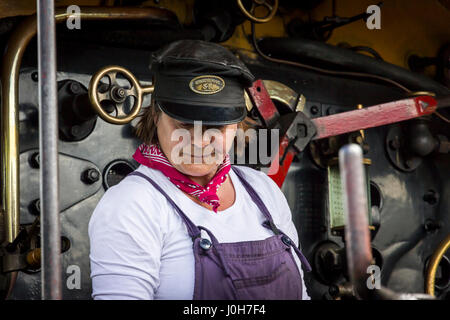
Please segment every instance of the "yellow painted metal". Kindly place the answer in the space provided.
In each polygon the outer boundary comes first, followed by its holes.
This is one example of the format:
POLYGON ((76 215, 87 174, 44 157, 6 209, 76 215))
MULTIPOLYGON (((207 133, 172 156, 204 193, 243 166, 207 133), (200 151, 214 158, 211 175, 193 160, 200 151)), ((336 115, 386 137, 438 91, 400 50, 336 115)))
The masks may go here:
MULTIPOLYGON (((329 44, 337 45, 343 42, 352 46, 368 46, 374 48, 386 61, 408 69, 407 60, 412 53, 421 56, 436 56, 440 47, 450 40, 450 10, 443 5, 440 0, 430 0, 426 1, 416 0, 394 0, 385 2, 381 10, 381 30, 369 30, 363 20, 336 29, 328 41, 329 44)), ((299 10, 286 11, 279 7, 279 13, 273 20, 265 24, 256 25, 256 37, 277 37, 286 36, 285 25, 294 18, 307 19, 306 13, 299 10)), ((336 14, 342 17, 349 17, 363 12, 375 2, 369 0, 360 0, 356 1, 336 1, 336 14)), ((237 28, 231 39, 223 44, 238 48, 253 50, 247 38, 250 33, 250 24, 248 21, 237 28)), ((331 0, 326 0, 311 12, 312 19, 321 20, 326 16, 332 16, 331 0)), ((432 66, 426 71, 429 75, 433 74, 434 70, 432 66)))
MULTIPOLYGON (((363 21, 358 21, 335 30, 328 42, 334 45, 346 43, 352 46, 369 46, 376 50, 386 61, 406 68, 408 55, 415 54, 422 56, 436 56, 439 48, 450 39, 450 7, 448 0, 392 0, 385 1, 381 11, 381 30, 369 30, 363 21)), ((298 9, 294 10, 287 10, 280 6, 277 13, 271 21, 257 25, 257 37, 275 36, 286 36, 285 25, 294 18, 299 18, 307 22, 308 14, 298 9)), ((157 6, 153 0, 149 0, 142 3, 143 7, 156 6, 169 9, 175 13, 182 24, 193 24, 192 13, 194 5, 194 0, 160 0, 157 6)), ((0 17, 33 14, 35 10, 35 0, 7 0, 0 2, 0 17)), ((365 11, 368 6, 375 3, 371 0, 354 0, 352 1, 336 1, 336 14, 342 17, 349 17, 365 11)), ((250 21, 246 22, 237 27, 232 37, 222 44, 227 46, 242 49, 253 50, 245 35, 250 34, 250 21)), ((332 0, 325 0, 317 7, 311 11, 311 18, 315 20, 321 20, 326 16, 332 16, 332 0)), ((73 4, 80 5, 95 6, 105 2, 98 0, 63 0, 57 2, 57 6, 63 8, 73 4)), ((427 70, 430 75, 434 72, 432 67, 427 70)))
MULTIPOLYGON (((444 6, 440 0, 393 0, 385 1, 381 9, 381 30, 369 30, 364 21, 359 21, 337 29, 333 33, 328 43, 336 45, 340 43, 347 43, 353 46, 368 46, 373 48, 382 56, 385 61, 407 68, 407 59, 409 55, 414 54, 421 56, 436 56, 440 47, 450 40, 450 10, 444 6)), ((376 3, 376 1, 368 0, 360 0, 356 1, 336 1, 336 15, 343 17, 353 16, 365 11, 369 5, 376 3)), ((332 0, 327 0, 313 11, 312 18, 318 20, 326 16, 332 16, 332 0)))

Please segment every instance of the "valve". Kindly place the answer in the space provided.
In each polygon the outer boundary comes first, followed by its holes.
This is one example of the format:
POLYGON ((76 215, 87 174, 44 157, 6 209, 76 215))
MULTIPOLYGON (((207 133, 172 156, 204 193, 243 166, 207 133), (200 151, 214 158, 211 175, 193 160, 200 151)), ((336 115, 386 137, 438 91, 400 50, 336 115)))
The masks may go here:
POLYGON ((265 23, 270 21, 274 16, 275 15, 278 8, 279 1, 278 0, 274 0, 272 5, 268 2, 270 1, 264 0, 252 0, 252 4, 250 10, 247 10, 244 6, 242 2, 242 0, 237 0, 237 3, 240 9, 245 16, 250 20, 255 23, 265 23), (268 12, 265 16, 261 17, 256 17, 255 12, 256 8, 262 6, 269 10, 268 11, 268 12))
POLYGON ((139 113, 142 107, 143 95, 152 93, 154 89, 153 85, 145 87, 142 87, 134 75, 129 71, 122 67, 113 65, 105 67, 97 72, 92 78, 89 85, 89 99, 94 109, 102 119, 112 124, 125 124, 131 122, 139 113), (117 75, 119 74, 123 75, 131 84, 131 88, 127 89, 119 85, 117 81, 117 75), (115 116, 110 115, 109 113, 105 111, 101 104, 103 101, 107 101, 113 105, 116 112, 115 116), (125 101, 130 96, 134 97, 134 101, 131 110, 127 115, 124 111, 125 101), (105 77, 109 78, 110 82, 107 87, 101 85, 100 80, 105 77))

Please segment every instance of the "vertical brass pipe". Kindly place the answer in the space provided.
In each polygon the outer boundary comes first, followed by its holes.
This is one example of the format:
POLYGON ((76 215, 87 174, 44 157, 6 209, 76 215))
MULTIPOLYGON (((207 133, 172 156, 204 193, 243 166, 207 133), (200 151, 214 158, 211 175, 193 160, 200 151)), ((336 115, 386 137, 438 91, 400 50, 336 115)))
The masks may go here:
POLYGON ((4 219, 5 236, 3 240, 7 241, 11 243, 17 236, 19 228, 19 160, 18 111, 18 82, 20 65, 26 47, 36 32, 36 16, 30 16, 14 31, 9 40, 3 58, 1 75, 2 83, 1 128, 1 157, 2 179, 1 183, 2 193, 2 212, 4 219))
MULTIPOLYGON (((3 216, 5 232, 4 241, 12 242, 17 236, 19 229, 19 210, 20 206, 19 189, 19 140, 18 97, 19 71, 23 55, 29 42, 36 34, 37 20, 35 14, 26 18, 12 33, 8 42, 2 59, 1 74, 1 160, 2 177, 1 181, 2 197, 1 212, 3 216)), ((81 7, 80 20, 143 20, 175 21, 176 17, 172 12, 164 9, 156 8, 81 7)), ((55 10, 56 22, 64 21, 71 15, 61 8, 55 10)))

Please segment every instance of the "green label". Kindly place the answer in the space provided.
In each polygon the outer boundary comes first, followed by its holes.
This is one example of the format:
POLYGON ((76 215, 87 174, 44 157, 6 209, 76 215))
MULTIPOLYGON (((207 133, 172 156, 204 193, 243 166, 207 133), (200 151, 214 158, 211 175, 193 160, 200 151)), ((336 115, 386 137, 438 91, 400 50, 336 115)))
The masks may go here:
MULTIPOLYGON (((331 229, 339 228, 343 228, 345 225, 345 217, 343 191, 339 168, 338 166, 328 166, 328 204, 330 219, 330 225, 331 229)), ((369 225, 371 225, 370 204, 370 186, 368 176, 368 169, 365 165, 366 180, 366 184, 368 209, 368 219, 369 225)))

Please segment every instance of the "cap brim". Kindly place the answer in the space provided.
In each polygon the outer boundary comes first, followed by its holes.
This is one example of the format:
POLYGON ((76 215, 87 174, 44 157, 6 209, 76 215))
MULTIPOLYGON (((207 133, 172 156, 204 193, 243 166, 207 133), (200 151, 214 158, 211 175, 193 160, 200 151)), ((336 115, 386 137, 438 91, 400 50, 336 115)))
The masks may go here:
POLYGON ((247 110, 245 105, 241 106, 231 107, 199 106, 200 105, 189 105, 171 102, 161 101, 155 101, 161 110, 170 117, 185 123, 194 123, 194 121, 202 121, 202 124, 207 125, 224 125, 237 123, 243 121, 247 114, 247 110))

